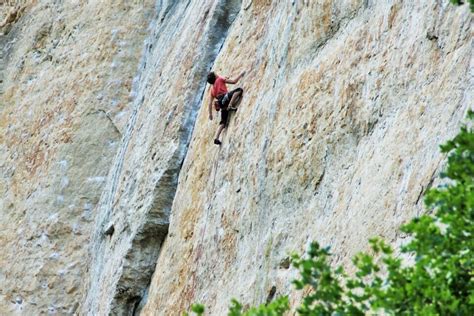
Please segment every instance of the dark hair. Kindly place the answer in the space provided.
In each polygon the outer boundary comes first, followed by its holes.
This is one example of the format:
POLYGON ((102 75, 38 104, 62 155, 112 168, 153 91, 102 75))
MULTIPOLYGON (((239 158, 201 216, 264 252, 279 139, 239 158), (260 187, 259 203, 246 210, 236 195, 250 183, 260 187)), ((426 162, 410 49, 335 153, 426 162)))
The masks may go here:
POLYGON ((214 84, 216 80, 216 74, 213 72, 209 72, 207 76, 207 82, 210 84, 214 84))

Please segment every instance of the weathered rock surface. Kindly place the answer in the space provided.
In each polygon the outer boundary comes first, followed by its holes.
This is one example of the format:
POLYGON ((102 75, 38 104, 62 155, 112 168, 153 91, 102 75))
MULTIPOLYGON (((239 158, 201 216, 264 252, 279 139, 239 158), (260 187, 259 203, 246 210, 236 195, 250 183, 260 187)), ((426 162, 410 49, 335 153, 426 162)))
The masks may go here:
POLYGON ((197 111, 201 103, 205 84, 203 80, 211 66, 224 40, 228 29, 240 8, 240 1, 224 1, 218 6, 214 1, 201 2, 195 1, 191 3, 183 2, 172 2, 159 4, 157 9, 159 13, 146 44, 147 49, 138 81, 139 85, 133 111, 104 193, 99 204, 96 230, 91 241, 91 259, 83 309, 84 313, 93 314, 97 311, 101 314, 131 315, 141 309, 162 243, 168 230, 169 215, 177 184, 178 174, 188 146, 197 111), (104 234, 113 226, 114 234, 104 234), (227 3, 227 9, 223 10, 223 2, 227 3))
POLYGON ((286 265, 289 252, 302 250, 313 239, 332 247, 336 263, 346 264, 354 253, 365 248, 367 239, 377 234, 396 244, 404 242, 397 226, 423 211, 421 195, 433 184, 444 163, 437 146, 456 132, 472 98, 472 16, 466 6, 453 7, 446 1, 332 1, 206 0, 174 1, 161 0, 112 2, 38 1, 17 8, 0 11, 2 59, 0 70, 0 248, 0 314, 179 315, 194 302, 205 303, 210 315, 224 315, 232 296, 247 304, 260 304, 271 294, 290 294, 292 301, 300 298, 291 293, 294 271, 286 265), (238 111, 232 115, 221 148, 211 143, 220 118, 208 121, 205 75, 211 67, 221 74, 233 76, 246 69, 247 73, 240 83, 246 93, 238 111))
POLYGON ((148 25, 153 13, 153 1, 112 2, 101 1, 8 1, 19 5, 15 7, 2 6, 0 22, 0 43, 1 55, 0 80, 0 315, 73 314, 79 306, 81 284, 86 270, 84 259, 94 220, 94 208, 99 199, 112 160, 117 150, 129 112, 127 106, 133 78, 137 70, 148 25))
POLYGON ((177 315, 193 302, 203 302, 211 315, 224 315, 231 298, 236 297, 245 304, 257 304, 265 301, 272 287, 276 286, 276 295, 291 293, 292 270, 282 268, 280 263, 293 251, 303 251, 308 241, 315 240, 332 247, 337 263, 347 263, 351 255, 365 248, 369 237, 379 235, 394 243, 403 242, 397 229, 400 224, 423 211, 420 197, 431 184, 442 166, 443 158, 438 152, 438 145, 458 130, 459 122, 473 98, 471 16, 466 7, 457 8, 431 1, 402 2, 396 1, 246 1, 233 25, 214 67, 220 74, 237 75, 241 69, 249 71, 241 83, 246 93, 238 111, 232 118, 221 148, 211 142, 217 123, 208 121, 205 97, 195 127, 191 144, 182 167, 172 208, 169 233, 162 247, 143 315, 177 315))

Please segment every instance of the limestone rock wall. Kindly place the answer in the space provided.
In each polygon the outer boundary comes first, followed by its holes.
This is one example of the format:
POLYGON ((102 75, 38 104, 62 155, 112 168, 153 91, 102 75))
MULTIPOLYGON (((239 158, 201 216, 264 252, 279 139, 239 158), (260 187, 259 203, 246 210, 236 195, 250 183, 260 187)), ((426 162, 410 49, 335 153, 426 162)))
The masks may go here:
POLYGON ((1 4, 0 33, 0 225, 0 315, 39 315, 52 314, 71 315, 78 312, 82 282, 86 269, 84 259, 94 220, 95 208, 129 116, 128 106, 133 78, 137 70, 148 25, 154 13, 154 1, 45 1, 7 1, 1 4))
POLYGON ((289 294, 292 301, 298 301, 290 283, 295 274, 286 264, 289 252, 302 252, 312 239, 332 247, 335 263, 347 264, 354 253, 365 248, 368 238, 378 234, 396 245, 405 241, 396 228, 402 223, 423 211, 421 195, 434 183, 444 163, 437 146, 456 132, 473 97, 472 18, 467 6, 453 7, 446 1, 301 0, 287 1, 248 0, 25 1, 15 8, 1 8, 0 117, 0 314, 43 314, 116 315, 181 315, 194 301, 207 305, 209 315, 224 315, 232 296, 247 304, 263 303, 275 287, 276 295, 289 294), (236 76, 244 69, 248 72, 238 85, 246 90, 238 112, 232 114, 220 148, 212 143, 220 116, 208 121, 205 75, 211 68, 223 75, 236 76))
POLYGON ((181 171, 172 209, 168 236, 162 246, 143 315, 177 315, 193 302, 205 303, 210 315, 224 315, 231 298, 235 297, 245 304, 258 304, 266 301, 272 287, 276 286, 276 295, 291 293, 294 272, 283 264, 291 251, 303 252, 308 241, 315 240, 332 247, 336 263, 348 263, 351 256, 366 247, 368 238, 378 234, 396 245, 404 241, 397 229, 400 224, 423 211, 421 196, 437 177, 443 162, 437 146, 456 132, 467 108, 472 105, 472 19, 467 7, 451 7, 447 1, 245 1, 213 68, 220 74, 235 76, 242 70, 248 70, 240 84, 246 93, 238 111, 232 115, 221 148, 212 144, 212 136, 217 127, 216 120, 208 121, 206 96, 203 100, 189 149, 181 171))
POLYGON ((161 246, 168 230, 169 214, 176 189, 178 176, 190 139, 197 111, 201 103, 205 85, 204 79, 222 45, 228 30, 240 8, 240 1, 226 0, 222 1, 164 2, 158 4, 158 15, 148 38, 137 91, 136 102, 104 193, 99 204, 96 229, 91 241, 90 267, 82 312, 89 314, 113 314, 126 315, 137 314, 146 301, 146 294, 161 246))

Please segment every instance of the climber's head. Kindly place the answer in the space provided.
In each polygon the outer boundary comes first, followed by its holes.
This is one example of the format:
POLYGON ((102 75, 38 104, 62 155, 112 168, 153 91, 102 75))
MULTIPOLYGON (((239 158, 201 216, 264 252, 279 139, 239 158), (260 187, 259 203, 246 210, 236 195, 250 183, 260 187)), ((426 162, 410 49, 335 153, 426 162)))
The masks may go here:
POLYGON ((214 84, 217 77, 217 75, 213 72, 209 72, 207 76, 207 82, 210 84, 214 84))

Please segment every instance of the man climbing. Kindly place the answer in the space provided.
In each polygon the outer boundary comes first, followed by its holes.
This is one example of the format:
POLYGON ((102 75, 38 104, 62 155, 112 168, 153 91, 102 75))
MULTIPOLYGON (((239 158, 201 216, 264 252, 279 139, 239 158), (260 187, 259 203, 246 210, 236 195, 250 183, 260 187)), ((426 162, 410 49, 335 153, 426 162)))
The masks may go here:
POLYGON ((226 128, 228 118, 229 110, 235 110, 238 103, 241 99, 243 92, 243 88, 237 88, 229 92, 228 91, 226 84, 235 84, 244 76, 245 72, 243 72, 235 79, 230 79, 219 76, 213 72, 210 72, 207 77, 207 82, 212 85, 210 90, 209 113, 209 119, 213 120, 212 111, 212 105, 214 104, 217 111, 221 110, 221 120, 216 134, 214 140, 214 144, 219 145, 221 144, 220 137, 221 132, 226 128))

